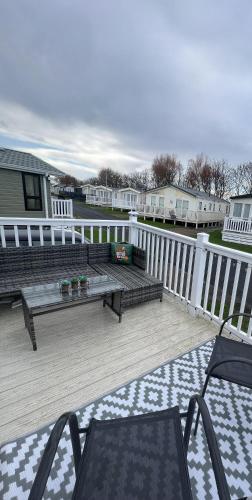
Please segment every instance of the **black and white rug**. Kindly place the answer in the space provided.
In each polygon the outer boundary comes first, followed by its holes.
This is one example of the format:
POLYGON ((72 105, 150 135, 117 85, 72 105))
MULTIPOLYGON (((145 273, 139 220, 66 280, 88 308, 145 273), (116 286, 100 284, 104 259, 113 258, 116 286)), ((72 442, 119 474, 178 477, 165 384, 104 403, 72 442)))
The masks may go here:
MULTIPOLYGON (((135 380, 81 409, 77 413, 81 426, 87 426, 91 417, 102 419, 112 418, 164 409, 178 404, 182 412, 186 411, 190 396, 199 392, 205 378, 204 372, 213 346, 211 341, 135 380)), ((252 391, 235 385, 211 379, 206 399, 212 418, 223 460, 232 499, 252 495, 252 391)), ((16 499, 20 500, 27 499, 40 457, 47 441, 51 426, 47 426, 35 433, 3 446, 0 452, 1 473, 0 478, 0 497, 4 500, 16 499)), ((201 424, 196 439, 192 437, 189 454, 190 474, 195 499, 204 500, 217 499, 218 497, 201 424)), ((51 476, 48 482, 45 499, 66 500, 71 497, 74 480, 73 466, 70 453, 70 441, 68 431, 66 431, 61 441, 59 452, 56 458, 51 476)))

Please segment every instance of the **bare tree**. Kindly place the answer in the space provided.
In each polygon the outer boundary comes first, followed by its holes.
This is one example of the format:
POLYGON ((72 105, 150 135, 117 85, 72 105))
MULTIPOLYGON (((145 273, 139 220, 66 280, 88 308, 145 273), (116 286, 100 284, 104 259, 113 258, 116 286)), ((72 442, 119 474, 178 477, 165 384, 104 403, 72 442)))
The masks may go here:
POLYGON ((232 167, 231 176, 231 190, 235 195, 239 195, 247 193, 248 194, 252 193, 252 162, 248 162, 248 163, 241 164, 235 167, 232 167))
POLYGON ((212 163, 212 190, 214 195, 220 198, 226 197, 230 194, 231 188, 231 180, 232 178, 231 169, 228 164, 225 160, 214 160, 212 163))
POLYGON ((153 179, 155 187, 163 186, 174 182, 179 179, 181 175, 182 167, 181 163, 177 160, 175 155, 171 155, 167 154, 168 155, 162 155, 154 159, 152 166, 152 171, 153 179))
POLYGON ((188 167, 185 176, 185 182, 186 186, 199 190, 203 187, 202 185, 202 181, 205 188, 204 190, 209 188, 209 175, 210 177, 209 164, 207 159, 202 153, 196 156, 196 158, 190 159, 188 163, 188 167))
POLYGON ((76 186, 80 185, 80 181, 76 178, 67 174, 65 176, 61 176, 57 179, 60 184, 67 186, 76 186))

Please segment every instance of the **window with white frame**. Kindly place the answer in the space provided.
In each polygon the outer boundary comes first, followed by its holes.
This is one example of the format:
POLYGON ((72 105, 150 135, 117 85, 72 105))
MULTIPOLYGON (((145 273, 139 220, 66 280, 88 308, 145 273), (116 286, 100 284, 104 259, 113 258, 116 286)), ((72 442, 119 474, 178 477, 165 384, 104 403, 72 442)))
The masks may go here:
POLYGON ((245 204, 244 207, 243 214, 243 218, 248 219, 250 214, 250 206, 252 205, 248 204, 245 204))
POLYGON ((200 200, 199 205, 199 210, 202 210, 202 202, 200 200))
POLYGON ((159 198, 159 208, 164 208, 164 198, 165 197, 161 196, 159 198))
POLYGON ((213 204, 209 203, 209 211, 213 210, 212 209, 212 205, 213 204))
POLYGON ((151 206, 156 206, 156 196, 151 196, 151 206))
POLYGON ((243 204, 241 203, 234 203, 233 216, 236 217, 240 218, 242 213, 242 208, 243 204))

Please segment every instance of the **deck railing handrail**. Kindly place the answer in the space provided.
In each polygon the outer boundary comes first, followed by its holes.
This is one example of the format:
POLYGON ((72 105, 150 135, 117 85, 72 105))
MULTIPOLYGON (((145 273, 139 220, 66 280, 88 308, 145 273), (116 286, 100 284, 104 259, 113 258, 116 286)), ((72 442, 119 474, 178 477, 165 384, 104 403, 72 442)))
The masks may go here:
POLYGON ((53 197, 51 199, 52 213, 52 217, 55 218, 59 217, 66 218, 72 218, 73 216, 73 203, 72 199, 60 199, 53 197))
POLYGON ((235 217, 231 216, 232 217, 225 217, 224 224, 224 230, 227 231, 242 233, 252 233, 252 220, 251 218, 247 219, 235 217))
MULTIPOLYGON (((25 244, 29 246, 47 244, 49 238, 49 244, 82 243, 121 241, 128 241, 145 250, 146 254, 146 272, 163 281, 164 288, 180 300, 186 303, 190 312, 195 315, 202 315, 220 324, 224 317, 239 312, 250 312, 252 308, 252 254, 247 253, 210 243, 208 234, 198 233, 197 238, 192 238, 146 224, 138 222, 136 213, 130 212, 129 220, 57 219, 0 217, 0 243, 2 247, 14 246, 18 247, 24 244, 21 240, 21 232, 25 232, 25 244)), ((228 323, 227 328, 239 337, 252 343, 252 319, 247 325, 240 318, 236 324, 228 323)))

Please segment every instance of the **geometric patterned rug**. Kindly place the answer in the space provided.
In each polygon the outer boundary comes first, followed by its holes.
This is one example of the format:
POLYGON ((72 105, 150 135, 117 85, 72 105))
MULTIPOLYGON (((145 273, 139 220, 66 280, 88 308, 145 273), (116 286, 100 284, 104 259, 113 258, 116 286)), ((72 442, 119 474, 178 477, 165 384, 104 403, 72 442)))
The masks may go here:
MULTIPOLYGON (((77 413, 80 425, 86 427, 91 417, 103 419, 120 417, 164 409, 178 404, 181 411, 186 411, 190 396, 199 392, 205 378, 204 370, 207 365, 214 341, 210 341, 118 389, 83 408, 79 409, 77 413)), ((216 380, 212 378, 207 391, 206 399, 217 437, 232 499, 252 495, 252 391, 229 383, 216 380)), ((39 461, 49 435, 52 425, 44 428, 35 433, 4 445, 0 451, 0 497, 4 500, 27 499, 39 461)), ((200 500, 216 500, 218 496, 201 424, 196 437, 191 437, 189 452, 189 468, 194 498, 200 500)), ((44 498, 54 500, 70 499, 74 481, 73 465, 70 453, 70 442, 68 430, 66 430, 61 440, 60 445, 47 486, 44 498)))

